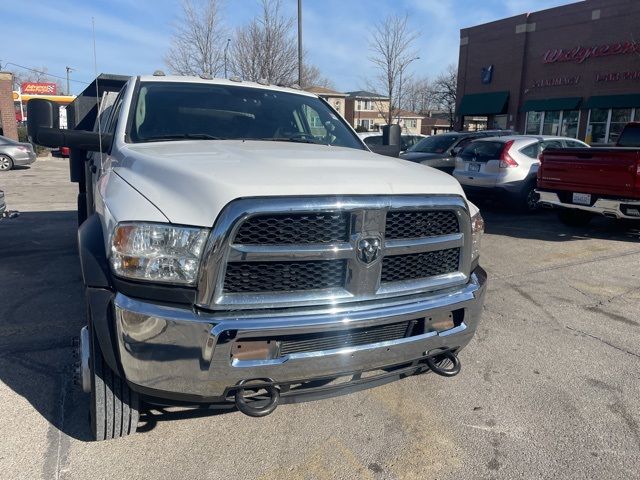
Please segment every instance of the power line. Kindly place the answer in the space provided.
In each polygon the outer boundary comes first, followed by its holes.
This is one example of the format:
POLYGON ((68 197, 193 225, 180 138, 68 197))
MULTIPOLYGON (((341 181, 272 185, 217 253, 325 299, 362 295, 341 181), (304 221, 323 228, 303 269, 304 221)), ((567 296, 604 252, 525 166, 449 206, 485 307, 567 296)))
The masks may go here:
MULTIPOLYGON (((42 75, 62 80, 66 80, 67 78, 63 76, 60 76, 48 73, 41 70, 36 69, 16 64, 12 62, 8 62, 4 64, 4 67, 7 67, 8 65, 12 65, 16 67, 24 69, 42 75)), ((69 81, 83 84, 88 85, 91 83, 89 82, 72 79, 69 79, 69 81)))

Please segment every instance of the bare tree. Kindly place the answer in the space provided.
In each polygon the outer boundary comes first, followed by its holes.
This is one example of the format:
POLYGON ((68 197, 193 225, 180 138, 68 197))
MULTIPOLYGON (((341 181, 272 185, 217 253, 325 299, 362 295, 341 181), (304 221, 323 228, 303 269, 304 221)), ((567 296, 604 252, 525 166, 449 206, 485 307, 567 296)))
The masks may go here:
POLYGON ((321 72, 319 68, 314 65, 312 65, 307 62, 303 62, 303 71, 302 80, 303 84, 302 87, 305 88, 313 86, 318 86, 327 88, 331 89, 335 88, 334 84, 329 78, 324 76, 321 72))
POLYGON ((31 67, 29 70, 13 71, 14 83, 14 88, 18 89, 23 82, 44 82, 55 83, 57 94, 62 94, 66 91, 61 80, 49 75, 47 67, 31 67))
POLYGON ((171 42, 171 46, 164 59, 166 64, 173 73, 184 75, 206 75, 217 76, 223 71, 224 63, 224 48, 227 36, 221 18, 221 6, 222 0, 182 0, 182 14, 177 23, 171 42))
POLYGON ((432 96, 432 87, 431 83, 427 77, 421 77, 419 78, 410 78, 403 87, 402 100, 401 98, 400 107, 406 110, 421 113, 425 113, 434 109, 435 105, 432 96))
POLYGON ((372 80, 367 87, 382 94, 388 98, 390 107, 384 115, 388 124, 392 123, 394 112, 396 108, 396 99, 404 84, 409 80, 409 76, 405 74, 403 79, 403 72, 410 62, 416 59, 416 52, 413 45, 419 35, 408 27, 408 15, 402 16, 393 15, 387 17, 375 26, 370 43, 370 50, 372 54, 368 59, 373 63, 376 73, 372 80))
POLYGON ((237 30, 233 44, 233 69, 236 74, 247 80, 256 81, 264 79, 270 83, 279 84, 292 84, 297 76, 298 63, 297 56, 297 48, 293 29, 294 21, 292 17, 286 17, 281 13, 281 0, 261 0, 262 12, 249 23, 237 30))
POLYGON ((453 64, 448 66, 446 70, 437 76, 432 85, 432 96, 438 108, 447 112, 449 117, 450 127, 453 128, 455 121, 455 112, 457 96, 457 66, 453 64))

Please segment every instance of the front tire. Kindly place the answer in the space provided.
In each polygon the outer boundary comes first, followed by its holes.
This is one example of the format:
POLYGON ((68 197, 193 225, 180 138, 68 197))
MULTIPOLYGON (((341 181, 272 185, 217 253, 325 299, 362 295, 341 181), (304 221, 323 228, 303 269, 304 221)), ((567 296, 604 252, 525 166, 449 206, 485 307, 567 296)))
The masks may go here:
POLYGON ((574 209, 568 209, 564 208, 559 211, 559 218, 561 222, 568 226, 575 227, 582 227, 588 225, 594 215, 584 210, 574 209))
POLYGON ((91 356, 90 360, 91 372, 91 393, 90 416, 91 429, 95 440, 100 441, 118 438, 130 435, 136 432, 139 415, 139 398, 137 393, 131 390, 125 380, 116 374, 106 363, 95 335, 91 334, 91 356))
POLYGON ((13 169, 14 165, 13 161, 9 156, 5 155, 0 155, 0 171, 8 171, 12 169, 13 169))

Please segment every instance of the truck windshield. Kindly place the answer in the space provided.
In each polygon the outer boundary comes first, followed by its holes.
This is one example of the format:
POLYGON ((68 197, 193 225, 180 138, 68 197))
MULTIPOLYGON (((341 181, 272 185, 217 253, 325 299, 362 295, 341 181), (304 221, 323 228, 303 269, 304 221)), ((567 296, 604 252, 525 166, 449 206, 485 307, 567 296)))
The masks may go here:
POLYGON ((408 149, 407 152, 432 153, 443 153, 448 150, 459 137, 456 135, 451 135, 444 134, 440 135, 436 135, 429 137, 423 139, 408 149))
POLYGON ((326 104, 316 97, 267 89, 213 84, 178 82, 142 82, 135 107, 131 114, 132 118, 129 136, 133 143, 184 140, 255 140, 309 143, 364 149, 358 138, 326 104))

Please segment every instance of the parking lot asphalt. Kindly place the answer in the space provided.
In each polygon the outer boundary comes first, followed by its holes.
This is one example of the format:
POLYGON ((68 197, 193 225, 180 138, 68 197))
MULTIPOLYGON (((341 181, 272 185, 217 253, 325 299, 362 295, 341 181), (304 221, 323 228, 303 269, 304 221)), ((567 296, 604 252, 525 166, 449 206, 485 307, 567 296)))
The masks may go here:
POLYGON ((0 222, 0 479, 170 478, 175 479, 270 478, 355 479, 640 478, 640 226, 599 218, 586 228, 568 228, 558 222, 553 211, 524 216, 492 205, 483 210, 487 226, 481 258, 490 278, 484 315, 476 337, 461 354, 462 374, 449 380, 432 374, 415 376, 374 389, 322 401, 282 406, 269 416, 258 420, 236 412, 188 411, 174 410, 144 414, 139 434, 126 439, 98 443, 89 441, 88 396, 72 383, 73 341, 84 321, 83 295, 76 246, 75 185, 69 183, 66 160, 49 159, 25 168, 0 174, 0 188, 6 191, 8 207, 22 211, 20 218, 0 222))

